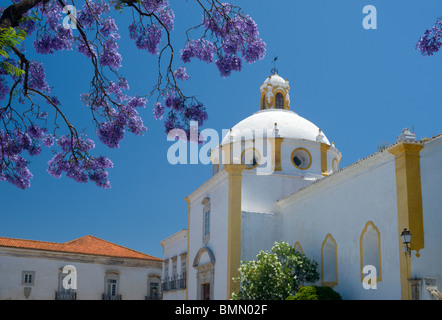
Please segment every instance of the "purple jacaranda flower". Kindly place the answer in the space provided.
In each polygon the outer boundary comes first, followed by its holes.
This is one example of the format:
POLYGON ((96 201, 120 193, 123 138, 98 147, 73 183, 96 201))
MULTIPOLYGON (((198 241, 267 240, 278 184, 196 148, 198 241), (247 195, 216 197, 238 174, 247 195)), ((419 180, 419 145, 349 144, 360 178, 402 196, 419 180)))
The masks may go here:
POLYGON ((181 67, 174 71, 174 75, 177 79, 186 81, 189 80, 190 76, 187 74, 186 69, 185 67, 181 67))
POLYGON ((163 118, 164 112, 164 108, 160 102, 158 102, 154 105, 153 114, 154 118, 158 120, 161 120, 163 118))

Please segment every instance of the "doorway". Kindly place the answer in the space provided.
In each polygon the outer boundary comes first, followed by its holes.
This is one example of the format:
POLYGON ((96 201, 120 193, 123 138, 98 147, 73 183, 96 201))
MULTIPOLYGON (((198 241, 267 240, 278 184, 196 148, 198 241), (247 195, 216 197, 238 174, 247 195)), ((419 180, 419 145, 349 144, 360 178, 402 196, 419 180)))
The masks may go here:
POLYGON ((206 283, 202 284, 202 289, 203 297, 202 295, 203 300, 210 300, 210 283, 206 283))

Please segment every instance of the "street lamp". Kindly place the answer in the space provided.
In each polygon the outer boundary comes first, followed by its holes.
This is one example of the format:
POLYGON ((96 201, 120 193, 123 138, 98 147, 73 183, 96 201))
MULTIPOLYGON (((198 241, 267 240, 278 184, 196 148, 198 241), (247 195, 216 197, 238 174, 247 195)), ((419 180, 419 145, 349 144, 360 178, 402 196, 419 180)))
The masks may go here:
POLYGON ((156 286, 155 285, 152 289, 152 294, 153 294, 152 298, 155 300, 156 300, 158 299, 158 295, 157 294, 158 290, 156 286))
POLYGON ((403 244, 405 244, 407 252, 411 252, 409 245, 411 241, 411 237, 412 235, 410 231, 405 228, 404 229, 401 234, 401 236, 403 244))

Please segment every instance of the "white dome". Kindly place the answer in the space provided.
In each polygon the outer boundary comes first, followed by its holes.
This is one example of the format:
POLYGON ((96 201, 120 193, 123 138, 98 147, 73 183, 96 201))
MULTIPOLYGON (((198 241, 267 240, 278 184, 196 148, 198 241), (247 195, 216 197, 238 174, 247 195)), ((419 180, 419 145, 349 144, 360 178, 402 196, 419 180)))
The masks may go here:
POLYGON ((288 82, 281 77, 277 74, 274 74, 270 76, 264 81, 263 85, 269 85, 267 84, 274 85, 286 85, 288 82))
MULTIPOLYGON (((266 134, 271 130, 275 130, 275 122, 277 125, 278 133, 280 137, 292 139, 304 140, 308 140, 316 142, 319 141, 325 143, 330 145, 329 141, 316 125, 292 111, 283 109, 265 109, 257 112, 243 120, 233 127, 231 132, 233 136, 234 141, 237 141, 236 137, 247 140, 253 138, 253 130, 255 130, 255 136, 261 134, 266 134)), ((222 144, 230 142, 230 131, 223 139, 222 144)))

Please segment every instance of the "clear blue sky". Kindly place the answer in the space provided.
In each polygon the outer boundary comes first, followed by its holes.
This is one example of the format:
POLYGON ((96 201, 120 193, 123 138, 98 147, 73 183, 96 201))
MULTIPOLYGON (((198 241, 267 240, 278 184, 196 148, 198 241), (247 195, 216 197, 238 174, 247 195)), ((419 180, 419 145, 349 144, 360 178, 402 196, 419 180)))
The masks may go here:
MULTIPOLYGON (((384 1, 366 0, 234 0, 257 21, 262 38, 267 44, 266 59, 251 65, 243 64, 243 71, 225 79, 221 78, 215 66, 196 61, 186 66, 191 78, 185 85, 186 93, 197 95, 209 111, 209 119, 204 127, 216 129, 219 133, 259 110, 259 86, 271 72, 273 56, 278 56, 279 74, 291 82, 291 109, 316 124, 343 154, 341 168, 375 152, 378 143, 393 143, 404 127, 414 128, 418 138, 429 137, 441 133, 442 52, 432 57, 423 57, 414 48, 421 34, 442 15, 442 2, 438 0, 413 1, 395 0, 384 1), (374 5, 377 9, 377 30, 365 30, 362 26, 364 5, 374 5)), ((161 240, 187 226, 187 207, 184 198, 211 177, 211 167, 203 165, 170 165, 167 160, 167 149, 173 144, 167 141, 162 122, 154 120, 150 104, 143 112, 144 121, 149 130, 142 138, 128 134, 118 150, 109 150, 97 141, 96 152, 108 155, 114 163, 114 168, 110 169, 111 189, 103 190, 91 183, 79 184, 66 178, 54 179, 46 173, 46 163, 51 157, 49 152, 31 160, 30 168, 34 175, 30 188, 24 191, 4 182, 0 183, 0 236, 58 242, 64 242, 90 234, 115 243, 156 256, 162 257, 161 240)), ((55 55, 34 57, 46 63, 47 76, 64 108, 77 128, 93 134, 94 128, 86 108, 80 103, 79 94, 87 90, 92 71, 85 57, 72 52, 63 52, 55 55)), ((127 25, 122 16, 120 26, 123 37, 119 43, 123 57, 122 72, 130 82, 132 96, 150 91, 156 79, 156 59, 147 53, 139 51, 128 37, 127 25)), ((172 1, 176 17, 174 36, 176 51, 184 44, 184 30, 200 20, 201 14, 193 1, 172 1)), ((182 66, 177 59, 175 67, 182 66)))

